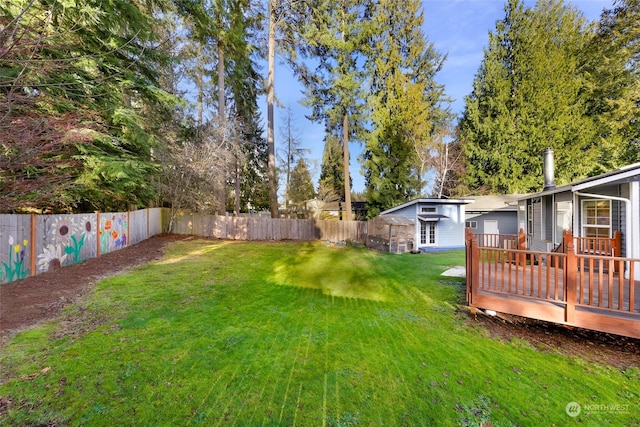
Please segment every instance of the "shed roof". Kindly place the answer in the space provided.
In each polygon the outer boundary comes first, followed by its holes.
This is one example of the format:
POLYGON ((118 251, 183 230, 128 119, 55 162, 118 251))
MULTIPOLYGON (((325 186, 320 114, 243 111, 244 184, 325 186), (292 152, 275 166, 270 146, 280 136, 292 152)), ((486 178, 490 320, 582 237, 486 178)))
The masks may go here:
POLYGON ((379 215, 371 220, 378 222, 382 222, 391 225, 409 225, 414 226, 414 220, 398 215, 393 215, 385 214, 383 215, 379 215))
POLYGON ((418 198, 405 203, 400 205, 381 212, 381 215, 385 215, 390 214, 406 207, 420 203, 429 204, 451 205, 454 204, 466 204, 473 203, 473 199, 446 199, 424 198, 418 198))

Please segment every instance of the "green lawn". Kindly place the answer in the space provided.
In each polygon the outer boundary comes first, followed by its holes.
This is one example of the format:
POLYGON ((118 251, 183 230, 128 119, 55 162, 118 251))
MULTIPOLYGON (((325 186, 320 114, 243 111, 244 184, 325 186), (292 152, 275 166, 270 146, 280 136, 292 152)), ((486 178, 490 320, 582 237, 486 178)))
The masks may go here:
POLYGON ((271 243, 238 243, 197 240, 172 244, 164 260, 101 282, 90 296, 66 310, 59 320, 18 335, 1 352, 0 416, 4 425, 141 425, 145 426, 204 425, 392 426, 399 425, 496 425, 637 425, 640 420, 640 372, 634 368, 625 372, 530 346, 522 341, 502 342, 490 338, 456 309, 464 294, 461 280, 439 276, 447 267, 464 263, 463 251, 415 255, 388 255, 357 248, 331 248, 321 244, 271 243), (578 417, 568 417, 565 408, 569 402, 579 402, 583 409, 578 417))

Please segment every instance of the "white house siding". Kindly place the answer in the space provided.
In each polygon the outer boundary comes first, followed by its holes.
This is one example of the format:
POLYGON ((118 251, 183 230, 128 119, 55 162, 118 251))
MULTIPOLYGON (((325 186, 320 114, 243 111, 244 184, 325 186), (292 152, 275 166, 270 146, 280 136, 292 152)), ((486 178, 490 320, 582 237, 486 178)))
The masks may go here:
POLYGON ((417 248, 464 248, 464 231, 465 209, 463 204, 418 203, 416 203, 393 211, 393 214, 414 220, 415 224, 415 240, 417 248), (421 245, 420 240, 421 222, 418 217, 420 215, 442 215, 448 218, 440 218, 436 223, 436 245, 421 245), (422 207, 435 207, 437 212, 426 214, 421 212, 422 207))
POLYGON ((449 204, 447 205, 441 205, 437 207, 437 213, 449 217, 440 219, 436 225, 437 233, 437 246, 447 248, 458 248, 464 246, 464 233, 465 205, 449 204))

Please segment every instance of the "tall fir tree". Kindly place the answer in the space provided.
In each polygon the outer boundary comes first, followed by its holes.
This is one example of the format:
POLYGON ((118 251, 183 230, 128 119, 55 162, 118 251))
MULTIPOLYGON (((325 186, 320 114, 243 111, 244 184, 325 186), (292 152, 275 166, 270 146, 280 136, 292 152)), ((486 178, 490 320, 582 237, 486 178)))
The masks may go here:
POLYGON ((640 0, 623 0, 616 3, 614 9, 604 10, 595 32, 587 47, 584 56, 588 59, 585 67, 587 73, 589 104, 588 115, 595 120, 597 127, 597 140, 603 149, 598 160, 602 171, 640 161, 640 0))
POLYGON ((296 205, 300 205, 314 197, 314 188, 310 173, 304 158, 300 158, 292 171, 291 178, 287 192, 290 199, 290 202, 296 205))
POLYGON ((537 191, 542 188, 542 151, 547 147, 553 148, 556 154, 556 182, 562 184, 596 173, 599 148, 595 138, 596 128, 592 119, 587 115, 588 101, 585 90, 586 82, 583 70, 584 60, 582 56, 589 36, 587 23, 577 9, 558 0, 539 0, 533 9, 526 8, 521 0, 510 0, 505 7, 505 18, 497 23, 495 32, 490 33, 489 45, 473 85, 473 93, 465 99, 465 110, 459 124, 459 134, 466 161, 466 171, 463 184, 478 192, 495 193, 519 193, 537 191))
POLYGON ((330 192, 339 196, 340 200, 345 200, 344 193, 345 190, 344 181, 343 156, 342 147, 339 137, 327 132, 324 142, 324 147, 319 180, 319 186, 330 192))
POLYGON ((303 69, 299 71, 306 88, 306 104, 314 109, 310 119, 324 123, 328 133, 341 136, 343 159, 344 200, 346 213, 342 218, 351 220, 351 197, 349 141, 362 139, 358 136, 362 128, 362 115, 364 107, 364 97, 362 84, 365 79, 359 62, 363 60, 363 49, 367 33, 372 24, 368 19, 364 0, 342 0, 335 2, 324 0, 311 1, 311 14, 302 31, 303 41, 299 50, 317 64, 314 70, 303 69))
POLYGON ((435 75, 440 69, 444 59, 427 40, 421 29, 424 20, 420 2, 416 0, 397 2, 389 0, 381 0, 373 4, 371 14, 375 30, 370 31, 367 69, 371 90, 370 100, 372 129, 367 138, 363 157, 366 181, 366 188, 370 215, 375 215, 384 210, 418 196, 422 190, 423 162, 417 155, 426 151, 433 142, 436 130, 451 120, 443 87, 435 82, 435 75))

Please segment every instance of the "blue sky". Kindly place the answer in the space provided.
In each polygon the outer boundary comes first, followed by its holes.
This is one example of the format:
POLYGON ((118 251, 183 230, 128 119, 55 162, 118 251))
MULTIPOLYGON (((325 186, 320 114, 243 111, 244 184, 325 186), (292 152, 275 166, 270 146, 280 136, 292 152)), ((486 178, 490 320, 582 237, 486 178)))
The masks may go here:
MULTIPOLYGON (((447 60, 437 77, 438 82, 445 85, 446 94, 453 99, 452 109, 454 113, 460 114, 464 107, 464 97, 471 92, 473 79, 480 65, 483 55, 483 50, 487 44, 489 31, 494 30, 496 21, 504 17, 504 0, 423 0, 425 22, 423 28, 424 34, 440 53, 447 54, 447 60)), ((278 100, 285 106, 291 107, 296 125, 303 147, 310 150, 309 158, 315 186, 317 184, 323 148, 324 129, 322 124, 312 123, 304 117, 311 112, 301 105, 302 96, 302 87, 293 77, 289 69, 280 65, 276 70, 275 90, 278 100)), ((570 2, 578 7, 588 20, 598 20, 601 12, 605 8, 612 8, 613 0, 575 0, 570 2)), ((354 191, 364 191, 364 179, 357 159, 363 148, 359 143, 350 144, 352 187, 354 191)), ((283 125, 284 108, 276 108, 275 114, 276 134, 276 147, 284 142, 278 128, 283 125)), ((264 106, 263 116, 266 121, 266 100, 261 100, 264 106)), ((527 6, 533 6, 536 1, 526 1, 527 6)))

